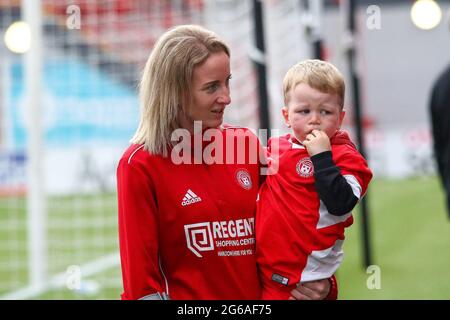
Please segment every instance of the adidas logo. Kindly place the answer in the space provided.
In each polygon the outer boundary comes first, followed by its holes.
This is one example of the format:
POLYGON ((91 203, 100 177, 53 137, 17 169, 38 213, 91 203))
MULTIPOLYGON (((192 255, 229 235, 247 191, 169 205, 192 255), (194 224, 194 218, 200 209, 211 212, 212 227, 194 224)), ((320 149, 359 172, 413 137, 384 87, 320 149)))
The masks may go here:
POLYGON ((194 203, 202 201, 201 198, 196 195, 193 191, 189 189, 186 193, 181 203, 182 206, 186 206, 194 203))

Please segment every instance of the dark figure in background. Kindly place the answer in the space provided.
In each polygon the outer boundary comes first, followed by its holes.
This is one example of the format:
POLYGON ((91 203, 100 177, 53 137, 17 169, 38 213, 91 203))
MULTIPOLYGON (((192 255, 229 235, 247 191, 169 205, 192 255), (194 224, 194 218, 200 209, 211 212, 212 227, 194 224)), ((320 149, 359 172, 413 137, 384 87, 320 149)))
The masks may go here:
POLYGON ((439 175, 444 188, 447 204, 447 211, 450 219, 450 64, 446 69, 439 77, 434 84, 431 93, 430 107, 431 117, 432 131, 434 142, 434 147, 435 157, 437 161, 439 175))

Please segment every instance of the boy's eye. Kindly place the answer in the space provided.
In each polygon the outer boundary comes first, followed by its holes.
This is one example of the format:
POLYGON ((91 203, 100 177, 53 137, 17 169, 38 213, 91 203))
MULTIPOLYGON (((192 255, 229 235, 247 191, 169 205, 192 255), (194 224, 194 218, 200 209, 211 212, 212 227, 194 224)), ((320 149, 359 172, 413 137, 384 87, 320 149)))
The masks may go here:
POLYGON ((331 112, 327 110, 322 110, 321 113, 323 115, 327 115, 331 114, 331 112))
POLYGON ((301 114, 309 114, 310 111, 307 109, 304 109, 297 111, 301 114))

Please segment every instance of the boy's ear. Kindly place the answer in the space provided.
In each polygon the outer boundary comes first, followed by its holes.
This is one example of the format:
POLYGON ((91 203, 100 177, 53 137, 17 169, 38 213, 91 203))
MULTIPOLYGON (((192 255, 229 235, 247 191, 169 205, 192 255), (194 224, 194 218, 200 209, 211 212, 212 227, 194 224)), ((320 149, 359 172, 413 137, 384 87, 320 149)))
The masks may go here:
POLYGON ((288 127, 290 127, 289 120, 288 108, 285 106, 281 108, 282 113, 285 123, 288 127))
POLYGON ((340 127, 341 126, 346 113, 345 109, 342 109, 342 110, 339 115, 339 129, 340 127))

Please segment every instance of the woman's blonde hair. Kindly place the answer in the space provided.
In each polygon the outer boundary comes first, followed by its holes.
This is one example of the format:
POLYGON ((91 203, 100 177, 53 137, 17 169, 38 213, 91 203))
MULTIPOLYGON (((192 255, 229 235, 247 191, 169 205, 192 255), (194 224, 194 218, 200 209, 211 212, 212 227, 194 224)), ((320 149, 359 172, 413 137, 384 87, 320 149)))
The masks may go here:
POLYGON ((283 81, 284 102, 286 107, 288 104, 291 90, 295 88, 299 83, 304 83, 321 92, 333 94, 337 94, 341 101, 341 109, 343 108, 345 95, 345 86, 344 77, 336 67, 330 63, 325 61, 314 59, 310 59, 298 63, 291 67, 286 74, 283 81))
POLYGON ((191 101, 192 77, 194 67, 204 62, 212 53, 223 52, 230 56, 229 48, 216 34, 200 26, 192 25, 182 25, 170 29, 158 39, 146 63, 142 76, 139 88, 139 92, 141 108, 140 123, 130 143, 144 144, 144 148, 153 154, 168 156, 168 149, 171 144, 171 135, 174 130, 180 127, 180 116, 186 113, 187 104, 191 101))

